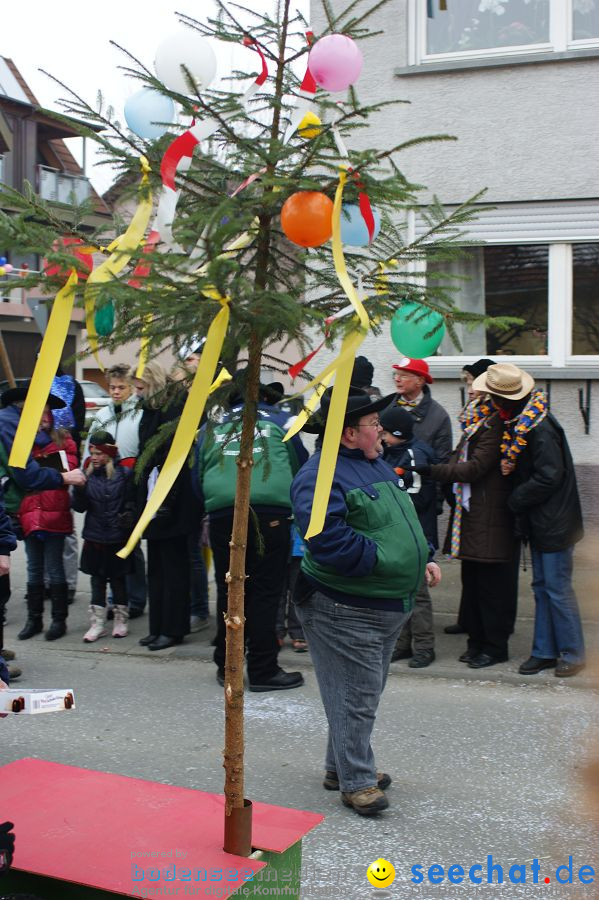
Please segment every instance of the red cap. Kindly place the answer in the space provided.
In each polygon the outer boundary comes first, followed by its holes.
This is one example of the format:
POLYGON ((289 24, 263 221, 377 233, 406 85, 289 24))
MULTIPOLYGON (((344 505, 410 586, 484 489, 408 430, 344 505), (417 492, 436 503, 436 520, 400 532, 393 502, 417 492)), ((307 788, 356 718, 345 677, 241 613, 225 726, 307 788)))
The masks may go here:
POLYGON ((406 357, 403 357, 398 364, 395 364, 391 367, 396 370, 405 371, 424 377, 426 383, 431 384, 433 383, 433 379, 430 373, 428 364, 423 359, 414 359, 406 357))

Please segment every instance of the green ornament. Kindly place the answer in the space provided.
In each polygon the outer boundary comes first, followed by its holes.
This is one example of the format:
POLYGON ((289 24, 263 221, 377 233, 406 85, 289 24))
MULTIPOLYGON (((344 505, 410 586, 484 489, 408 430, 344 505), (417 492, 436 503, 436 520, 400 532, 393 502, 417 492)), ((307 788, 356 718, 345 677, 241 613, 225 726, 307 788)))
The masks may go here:
POLYGON ((95 311, 94 322, 96 331, 99 336, 109 336, 112 332, 114 328, 114 322, 115 318, 114 311, 114 305, 112 301, 108 301, 108 302, 95 311))
POLYGON ((390 328, 392 341, 402 355, 415 359, 422 359, 435 353, 443 339, 446 330, 443 318, 439 313, 432 311, 418 303, 411 301, 403 304, 396 312, 392 318, 390 328), (431 335, 434 328, 438 329, 431 335))

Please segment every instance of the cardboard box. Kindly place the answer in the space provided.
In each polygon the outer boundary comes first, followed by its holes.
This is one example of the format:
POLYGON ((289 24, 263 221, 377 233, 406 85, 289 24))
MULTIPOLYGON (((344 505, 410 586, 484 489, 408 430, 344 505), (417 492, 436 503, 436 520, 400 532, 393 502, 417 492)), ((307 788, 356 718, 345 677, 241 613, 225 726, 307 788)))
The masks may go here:
POLYGON ((39 689, 8 689, 0 691, 0 714, 10 713, 19 714, 35 714, 58 711, 70 710, 75 708, 75 702, 73 689, 53 689, 49 690, 39 689))

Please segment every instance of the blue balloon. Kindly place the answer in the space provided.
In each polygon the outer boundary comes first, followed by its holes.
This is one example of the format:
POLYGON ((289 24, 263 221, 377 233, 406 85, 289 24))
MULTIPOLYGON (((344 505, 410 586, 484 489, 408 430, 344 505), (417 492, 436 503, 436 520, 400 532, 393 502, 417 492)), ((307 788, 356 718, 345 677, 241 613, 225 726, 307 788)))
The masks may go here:
POLYGON ((0 266, 2 266, 6 265, 7 261, 7 259, 3 256, 1 257, 0 258, 0 266))
POLYGON ((175 105, 173 100, 149 88, 143 88, 125 100, 124 115, 129 128, 138 136, 145 139, 154 139, 163 135, 168 129, 168 125, 160 125, 155 123, 171 123, 175 115, 175 105))
MULTIPOLYGON (((368 230, 358 205, 354 204, 343 204, 341 212, 341 238, 343 243, 350 246, 361 247, 368 246, 369 242, 368 230)), ((373 240, 378 236, 381 226, 381 219, 380 214, 376 209, 372 209, 375 226, 373 240)))

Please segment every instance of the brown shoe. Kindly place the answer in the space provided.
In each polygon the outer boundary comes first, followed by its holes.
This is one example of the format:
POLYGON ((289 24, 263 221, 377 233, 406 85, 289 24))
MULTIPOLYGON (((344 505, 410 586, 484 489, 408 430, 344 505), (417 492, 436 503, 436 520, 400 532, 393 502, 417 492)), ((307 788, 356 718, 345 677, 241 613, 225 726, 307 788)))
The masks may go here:
POLYGON ((389 806, 389 802, 383 792, 377 787, 369 787, 364 789, 348 793, 342 792, 341 797, 343 805, 347 807, 352 808, 360 815, 365 816, 375 815, 387 808, 389 806))
POLYGON ((19 678, 22 674, 22 670, 18 666, 12 665, 7 665, 8 671, 11 682, 19 678))
POLYGON ((585 668, 585 663, 572 663, 560 659, 557 663, 554 675, 557 677, 570 677, 576 675, 585 668))
POLYGON ((4 648, 0 652, 0 654, 7 662, 15 659, 16 655, 14 651, 4 648))

